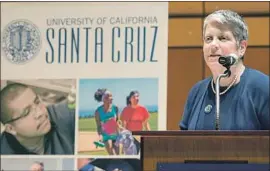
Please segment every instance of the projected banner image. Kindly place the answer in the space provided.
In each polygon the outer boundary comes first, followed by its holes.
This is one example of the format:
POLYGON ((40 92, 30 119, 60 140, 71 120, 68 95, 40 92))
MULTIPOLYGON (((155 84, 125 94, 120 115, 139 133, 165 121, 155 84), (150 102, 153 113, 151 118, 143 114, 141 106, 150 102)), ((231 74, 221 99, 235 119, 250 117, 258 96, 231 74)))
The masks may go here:
POLYGON ((75 128, 76 92, 76 80, 72 79, 26 79, 24 80, 1 80, 1 154, 8 155, 14 155, 37 154, 43 155, 51 154, 74 155, 75 128))
POLYGON ((28 158, 22 157, 18 157, 14 158, 1 158, 1 171, 23 171, 21 170, 28 171, 45 171, 68 170, 74 170, 77 168, 74 166, 75 160, 72 158, 51 158, 47 157, 43 158, 35 157, 26 157, 28 158))
POLYGON ((136 159, 126 159, 116 158, 112 159, 104 158, 78 158, 77 161, 77 169, 80 171, 137 171, 141 170, 141 164, 140 160, 136 159))
POLYGON ((140 136, 132 136, 132 131, 166 130, 167 115, 166 111, 167 99, 168 3, 163 2, 15 2, 13 3, 1 3, 1 87, 9 87, 1 89, 1 100, 3 94, 6 98, 6 102, 0 105, 5 107, 5 115, 1 114, 2 134, 8 136, 6 141, 1 140, 1 144, 10 147, 9 151, 2 151, 2 153, 18 155, 22 154, 85 155, 104 156, 115 155, 124 157, 129 156, 140 157, 140 136), (46 115, 48 106, 60 103, 65 103, 66 110, 52 111, 64 117, 55 117, 59 120, 56 124, 51 122, 54 117, 46 115), (41 107, 34 97, 40 98, 45 107, 41 107), (10 108, 10 101, 17 102, 17 107, 10 108), (27 119, 32 119, 32 125, 26 125, 27 119), (12 146, 11 141, 17 143, 16 147, 12 146), (33 114, 28 115, 28 108, 33 114), (32 131, 25 129, 32 126, 32 131), (41 126, 44 131, 39 132, 41 126), (32 148, 32 144, 39 145, 32 148))
POLYGON ((124 78, 119 79, 81 79, 79 82, 79 121, 78 125, 79 129, 78 136, 78 154, 101 155, 116 155, 138 155, 140 151, 140 137, 132 135, 132 131, 144 131, 157 130, 159 113, 158 106, 158 78, 124 78), (110 149, 110 144, 112 145, 110 149))

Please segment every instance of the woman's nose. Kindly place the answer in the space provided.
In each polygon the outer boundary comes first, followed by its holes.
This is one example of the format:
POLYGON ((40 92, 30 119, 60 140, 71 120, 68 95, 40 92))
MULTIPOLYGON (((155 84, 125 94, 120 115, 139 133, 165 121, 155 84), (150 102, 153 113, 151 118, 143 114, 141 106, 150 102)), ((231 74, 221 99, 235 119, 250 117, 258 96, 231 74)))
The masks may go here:
POLYGON ((219 44, 218 40, 214 39, 211 43, 210 45, 211 51, 212 52, 214 52, 218 50, 219 48, 219 44))

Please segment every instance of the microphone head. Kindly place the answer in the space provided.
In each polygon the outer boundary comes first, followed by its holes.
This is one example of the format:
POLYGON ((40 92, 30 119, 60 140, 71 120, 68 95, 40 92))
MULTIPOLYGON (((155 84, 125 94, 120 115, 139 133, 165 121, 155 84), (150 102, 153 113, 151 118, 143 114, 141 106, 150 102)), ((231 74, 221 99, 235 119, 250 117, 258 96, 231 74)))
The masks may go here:
POLYGON ((239 58, 237 55, 232 53, 233 54, 226 55, 228 56, 223 56, 219 57, 218 62, 219 60, 219 63, 225 67, 229 67, 229 66, 233 65, 238 62, 239 58))
POLYGON ((227 63, 227 57, 221 56, 220 58, 219 56, 218 62, 223 65, 227 63))
POLYGON ((230 59, 231 61, 231 65, 233 65, 237 63, 238 63, 239 58, 236 54, 232 53, 233 54, 229 54, 230 59))
POLYGON ((239 58, 236 54, 232 53, 227 56, 230 57, 231 57, 238 61, 239 58))

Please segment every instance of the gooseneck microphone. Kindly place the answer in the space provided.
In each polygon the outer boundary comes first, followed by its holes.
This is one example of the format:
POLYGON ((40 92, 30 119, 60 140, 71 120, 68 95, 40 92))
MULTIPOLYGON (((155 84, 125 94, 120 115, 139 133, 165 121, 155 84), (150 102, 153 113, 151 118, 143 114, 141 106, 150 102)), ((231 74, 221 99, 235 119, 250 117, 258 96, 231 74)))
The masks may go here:
POLYGON ((216 80, 215 93, 216 91, 216 123, 215 121, 216 130, 220 130, 220 82, 221 78, 230 77, 231 73, 230 68, 231 66, 236 64, 238 62, 239 58, 236 54, 231 54, 227 56, 223 56, 219 57, 218 62, 226 68, 226 70, 223 74, 219 74, 216 80))
POLYGON ((234 54, 231 54, 227 56, 223 56, 219 57, 218 62, 222 65, 227 68, 237 63, 239 58, 238 57, 238 56, 234 54))

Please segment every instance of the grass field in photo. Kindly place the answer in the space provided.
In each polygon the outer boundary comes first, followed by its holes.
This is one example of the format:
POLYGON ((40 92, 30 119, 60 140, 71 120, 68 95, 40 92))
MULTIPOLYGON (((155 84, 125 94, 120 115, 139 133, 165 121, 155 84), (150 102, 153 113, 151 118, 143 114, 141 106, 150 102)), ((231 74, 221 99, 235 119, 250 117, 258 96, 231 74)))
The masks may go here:
MULTIPOLYGON (((96 122, 94 117, 90 118, 80 118, 79 121, 79 131, 90 131, 92 132, 97 130, 96 122)), ((158 115, 157 112, 153 112, 155 113, 150 113, 150 117, 149 122, 151 130, 157 130, 158 126, 157 128, 158 115)))

